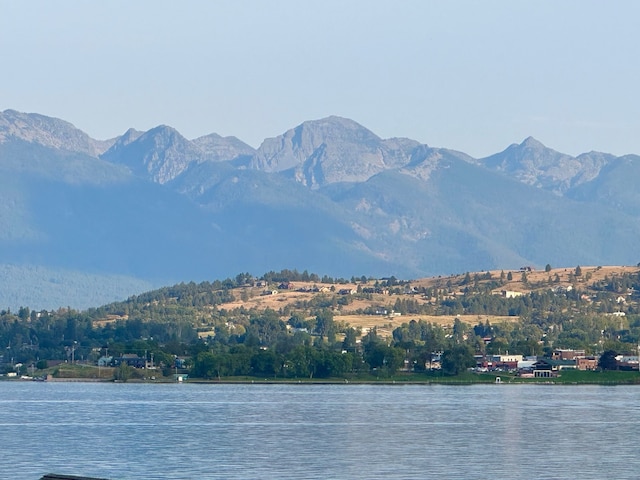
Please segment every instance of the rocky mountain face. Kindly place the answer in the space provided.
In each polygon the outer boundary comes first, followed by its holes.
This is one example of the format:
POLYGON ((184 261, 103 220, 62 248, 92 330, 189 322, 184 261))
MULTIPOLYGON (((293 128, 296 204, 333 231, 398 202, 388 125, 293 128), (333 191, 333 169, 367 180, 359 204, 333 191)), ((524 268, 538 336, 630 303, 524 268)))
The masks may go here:
POLYGON ((159 126, 146 132, 140 132, 130 129, 121 137, 104 153, 99 157, 112 163, 125 165, 136 175, 160 184, 164 184, 173 180, 183 173, 189 166, 207 161, 222 162, 253 155, 254 149, 234 137, 222 137, 216 134, 212 134, 189 141, 173 128, 166 126, 159 126))
POLYGON ((520 144, 513 144, 503 151, 480 160, 481 164, 493 170, 504 173, 526 184, 545 189, 560 195, 564 194, 572 188, 592 180, 598 176, 602 168, 611 162, 615 157, 607 154, 596 152, 586 153, 576 157, 560 153, 545 146, 530 136, 520 144))
POLYGON ((383 140, 365 128, 351 120, 333 116, 320 120, 306 122, 278 137, 265 140, 249 163, 251 168, 269 173, 282 172, 299 183, 314 188, 330 183, 345 182, 362 182, 383 171, 402 166, 408 162, 414 149, 420 144, 410 139, 395 139, 383 140))
POLYGON ((592 152, 573 157, 551 150, 532 138, 481 160, 457 151, 424 145, 409 139, 382 139, 354 121, 338 117, 309 121, 266 141, 256 150, 236 138, 212 134, 189 141, 172 127, 159 126, 144 133, 131 129, 109 142, 96 141, 63 120, 8 110, 0 114, 0 272, 13 272, 0 279, 0 304, 53 308, 64 293, 70 299, 61 305, 87 306, 85 298, 96 302, 96 285, 103 283, 104 302, 138 292, 138 287, 219 278, 247 271, 256 274, 288 267, 336 276, 364 275, 413 277, 529 265, 625 264, 638 263, 636 243, 640 232, 640 191, 633 180, 640 174, 640 158, 633 155, 621 157, 592 152))
POLYGON ((606 205, 618 211, 627 213, 640 219, 640 189, 637 185, 640 174, 640 157, 636 155, 627 155, 616 158, 609 155, 610 159, 606 165, 601 169, 598 175, 585 182, 581 183, 566 193, 568 197, 586 204, 593 204, 606 205))
POLYGON ((7 143, 17 139, 55 149, 81 153, 94 156, 98 156, 105 151, 114 143, 115 139, 102 141, 92 139, 88 135, 67 122, 62 120, 35 114, 29 114, 18 112, 14 110, 6 110, 0 113, 0 144, 7 143))
POLYGON ((214 133, 194 139, 192 143, 202 150, 207 160, 216 162, 231 161, 239 159, 245 159, 254 155, 255 149, 233 136, 225 137, 214 133))

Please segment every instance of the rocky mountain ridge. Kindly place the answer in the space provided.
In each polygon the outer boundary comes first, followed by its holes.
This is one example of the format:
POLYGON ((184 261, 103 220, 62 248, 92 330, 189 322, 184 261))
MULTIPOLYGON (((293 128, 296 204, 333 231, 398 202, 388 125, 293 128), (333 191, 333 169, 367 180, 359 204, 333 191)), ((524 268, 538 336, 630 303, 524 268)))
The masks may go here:
MULTIPOLYGON (((637 264, 636 240, 640 234, 640 193, 634 182, 640 167, 639 157, 590 152, 574 157, 554 151, 531 137, 483 160, 455 150, 433 147, 405 138, 383 139, 354 121, 336 116, 304 123, 253 148, 236 138, 211 134, 190 141, 173 128, 162 125, 145 132, 130 129, 120 137, 104 142, 96 141, 66 121, 8 110, 0 115, 0 265, 25 266, 29 271, 64 271, 104 277, 108 283, 125 275, 134 284, 156 285, 286 268, 307 269, 331 275, 393 275, 404 278, 543 264, 637 264)), ((33 290, 33 274, 25 275, 31 283, 24 288, 33 290)))
POLYGON ((435 166, 441 151, 455 152, 458 157, 511 177, 523 183, 564 195, 571 189, 596 179, 604 167, 612 164, 618 157, 603 152, 587 152, 574 157, 553 150, 530 136, 518 144, 512 144, 503 151, 479 160, 456 150, 433 148, 407 138, 382 139, 366 128, 351 120, 335 116, 313 121, 307 121, 277 137, 265 139, 257 150, 235 137, 222 137, 214 133, 190 140, 171 127, 162 125, 145 132, 130 129, 119 137, 107 140, 95 140, 66 121, 37 114, 29 114, 8 110, 0 113, 0 144, 16 138, 57 149, 83 153, 112 162, 125 165, 135 174, 162 184, 172 181, 193 165, 209 161, 218 162, 235 161, 237 165, 269 173, 283 173, 298 182, 313 188, 332 183, 347 182, 362 182, 383 171, 401 168, 407 173, 425 177, 435 166))
POLYGON ((572 188, 595 179, 603 168, 616 159, 613 155, 597 152, 584 153, 576 157, 561 153, 547 147, 532 137, 528 137, 520 144, 513 144, 501 152, 479 160, 480 164, 496 171, 502 172, 526 184, 552 191, 557 194, 562 195, 572 188))
POLYGON ((25 141, 39 144, 46 147, 82 153, 93 156, 97 156, 103 153, 112 146, 116 139, 102 140, 93 139, 70 123, 59 119, 32 113, 28 114, 8 109, 0 113, 0 144, 5 143, 13 139, 20 139, 25 141))

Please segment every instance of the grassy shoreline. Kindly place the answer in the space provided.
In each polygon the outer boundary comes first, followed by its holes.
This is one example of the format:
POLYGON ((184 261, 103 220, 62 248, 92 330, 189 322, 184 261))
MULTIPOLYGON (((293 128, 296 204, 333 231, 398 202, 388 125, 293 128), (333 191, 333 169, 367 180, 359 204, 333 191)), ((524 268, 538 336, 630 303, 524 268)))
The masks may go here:
MULTIPOLYGON (((438 372, 420 373, 398 373, 392 376, 377 376, 369 374, 352 375, 336 378, 293 378, 271 377, 226 377, 210 379, 190 377, 182 383, 207 384, 294 384, 307 385, 311 384, 352 385, 364 384, 395 385, 428 385, 432 384, 453 385, 470 385, 474 384, 521 385, 528 384, 553 385, 640 385, 640 373, 636 371, 591 371, 563 370, 559 376, 550 378, 524 378, 503 372, 483 373, 465 372, 455 376, 445 376, 438 372)), ((83 366, 67 366, 55 373, 53 369, 44 373, 53 374, 52 382, 114 382, 112 369, 83 366)), ((174 376, 164 377, 157 371, 146 377, 127 378, 126 383, 157 383, 161 384, 176 383, 174 376)), ((28 381, 26 379, 2 377, 5 381, 28 381)))

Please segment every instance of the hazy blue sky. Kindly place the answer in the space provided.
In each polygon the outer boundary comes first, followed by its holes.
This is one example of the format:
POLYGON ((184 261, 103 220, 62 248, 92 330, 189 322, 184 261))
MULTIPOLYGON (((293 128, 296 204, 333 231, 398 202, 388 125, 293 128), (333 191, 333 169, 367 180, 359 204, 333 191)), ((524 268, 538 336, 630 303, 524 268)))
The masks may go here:
POLYGON ((531 135, 558 151, 575 154, 596 149, 617 154, 640 153, 640 1, 454 1, 288 1, 22 1, 0 0, 0 111, 9 108, 64 118, 97 139, 117 136, 130 127, 145 130, 160 124, 172 125, 190 139, 210 132, 236 136, 254 146, 305 121, 335 114, 355 120, 382 137, 405 136, 435 146, 454 148, 478 157, 494 153, 531 135))

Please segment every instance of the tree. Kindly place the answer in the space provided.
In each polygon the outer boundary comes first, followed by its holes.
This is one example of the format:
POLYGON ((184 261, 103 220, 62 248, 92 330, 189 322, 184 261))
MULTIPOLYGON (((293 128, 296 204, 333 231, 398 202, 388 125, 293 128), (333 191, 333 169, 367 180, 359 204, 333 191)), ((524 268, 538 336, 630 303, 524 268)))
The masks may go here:
POLYGON ((249 300, 249 296, 248 289, 244 288, 241 291, 240 297, 243 302, 247 302, 249 300))
POLYGON ((212 378, 216 377, 219 379, 223 376, 231 374, 230 368, 231 360, 229 355, 219 353, 218 355, 211 352, 200 352, 197 356, 192 369, 194 376, 205 378, 212 378))
POLYGON ((474 367, 476 363, 474 357, 473 353, 467 345, 457 345, 449 349, 444 351, 442 357, 441 363, 443 373, 447 375, 457 375, 468 368, 474 367))
POLYGON ((404 365, 405 356, 405 352, 403 349, 395 347, 387 347, 385 354, 385 364, 387 368, 389 374, 393 374, 404 365))
POLYGON ((508 281, 512 281, 513 280, 513 276, 511 271, 510 270, 507 274, 507 279, 508 281))
POLYGON ((261 315, 250 320, 250 324, 247 328, 247 336, 253 336, 258 341, 259 345, 266 346, 271 346, 276 342, 279 336, 286 333, 286 326, 284 322, 280 320, 278 314, 274 310, 266 309, 261 315))
POLYGON ((357 339, 357 332, 354 328, 350 327, 345 330, 345 335, 344 339, 342 343, 342 349, 353 352, 355 351, 357 339))
POLYGON ((575 270, 574 276, 575 275, 577 277, 582 275, 582 271, 580 266, 578 265, 575 270))
POLYGON ((452 330, 452 339, 457 343, 461 343, 464 341, 464 337, 468 329, 468 326, 458 318, 455 318, 452 330))
POLYGON ((547 264, 545 267, 545 271, 546 273, 550 272, 552 268, 550 264, 547 264))
POLYGON ((275 375, 279 369, 278 360, 276 354, 271 350, 260 350, 251 357, 251 368, 254 374, 263 375, 275 375))
POLYGON ((373 369, 379 368, 384 365, 385 355, 387 347, 384 343, 380 342, 368 342, 364 347, 364 359, 369 365, 373 369))
POLYGON ((288 365, 290 365, 292 370, 291 374, 297 377, 304 377, 313 378, 316 371, 316 350, 312 347, 301 345, 293 350, 288 357, 288 365))
POLYGON ((116 381, 125 382, 131 377, 133 371, 132 367, 123 362, 114 370, 114 378, 116 381))
POLYGON ((502 337, 495 337, 486 347, 486 354, 502 354, 509 350, 509 345, 506 338, 502 337))
POLYGON ((21 320, 25 321, 26 320, 30 317, 30 311, 28 307, 20 307, 18 314, 18 316, 21 320))
POLYGON ((333 319, 333 315, 331 311, 326 309, 316 316, 316 325, 315 329, 317 334, 322 338, 326 336, 331 337, 335 337, 335 327, 333 319))
POLYGON ((365 360, 372 369, 379 369, 388 374, 391 375, 404 365, 405 353, 404 349, 396 347, 391 347, 382 342, 370 342, 365 346, 364 357, 365 360))
POLYGON ((617 353, 613 350, 607 350, 601 355, 597 365, 603 370, 617 370, 618 368, 616 359, 617 353))

